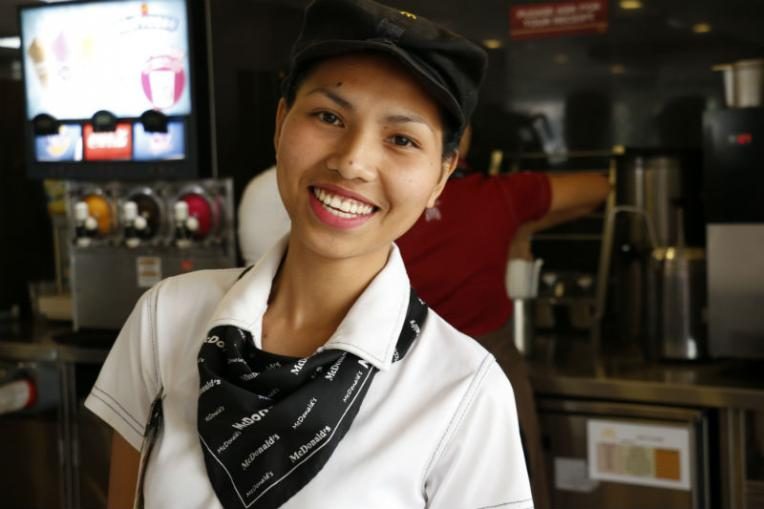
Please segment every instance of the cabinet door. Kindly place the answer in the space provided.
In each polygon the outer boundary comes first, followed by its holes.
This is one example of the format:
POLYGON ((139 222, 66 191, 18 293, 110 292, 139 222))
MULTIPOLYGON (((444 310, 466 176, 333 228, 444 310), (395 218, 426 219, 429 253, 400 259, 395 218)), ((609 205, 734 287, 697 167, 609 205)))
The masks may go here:
POLYGON ((58 426, 55 410, 43 414, 33 415, 12 414, 0 417, 0 434, 3 438, 0 442, 0 476, 0 506, 6 509, 20 509, 57 508, 62 495, 63 478, 60 472, 58 450, 58 426))
MULTIPOLYGON (((708 416, 701 410, 630 404, 561 400, 543 397, 539 402, 539 414, 545 445, 546 462, 552 482, 552 506, 556 509, 576 509, 585 507, 591 509, 705 509, 710 507, 708 488, 708 416), (595 469, 602 476, 602 460, 595 447, 593 456, 589 450, 590 423, 612 423, 614 429, 638 430, 634 438, 614 438, 610 445, 616 465, 609 470, 618 474, 607 480, 592 479, 589 461, 591 455, 600 464, 595 469), (665 448, 650 437, 662 429, 667 433, 679 430, 687 439, 684 449, 687 460, 683 465, 681 477, 687 481, 685 487, 679 487, 680 483, 662 482, 675 476, 666 474, 665 448), (646 430, 645 436, 639 436, 639 429, 646 430)), ((677 468, 678 461, 668 468, 677 468)))

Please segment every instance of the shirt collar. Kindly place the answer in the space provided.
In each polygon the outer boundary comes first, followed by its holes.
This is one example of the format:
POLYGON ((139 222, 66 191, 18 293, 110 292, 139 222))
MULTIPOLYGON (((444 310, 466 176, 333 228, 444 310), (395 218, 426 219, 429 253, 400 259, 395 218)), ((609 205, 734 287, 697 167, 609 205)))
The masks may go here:
MULTIPOLYGON (((351 307, 335 332, 319 350, 326 349, 343 350, 356 355, 383 371, 391 366, 396 345, 408 310, 410 283, 397 246, 393 244, 386 264, 351 307)), ((209 328, 221 325, 231 325, 250 331, 257 347, 261 347, 262 319, 266 309, 273 279, 277 272, 287 246, 288 234, 275 245, 229 289, 218 305, 209 324, 209 328)))

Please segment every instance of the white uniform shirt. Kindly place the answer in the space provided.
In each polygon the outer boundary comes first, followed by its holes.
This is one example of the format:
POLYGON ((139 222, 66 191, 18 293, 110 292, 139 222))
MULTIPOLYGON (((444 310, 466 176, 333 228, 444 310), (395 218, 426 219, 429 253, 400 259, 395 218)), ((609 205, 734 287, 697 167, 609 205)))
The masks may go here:
MULTIPOLYGON (((323 348, 341 349, 356 354, 379 369, 352 425, 325 466, 306 486, 282 506, 291 509, 378 509, 439 508, 445 509, 532 508, 532 502, 511 385, 491 355, 475 341, 459 333, 431 310, 421 332, 403 359, 393 364, 392 357, 408 307, 409 281, 397 248, 393 246, 386 266, 367 287, 323 348)), ((241 269, 200 271, 164 280, 143 295, 119 335, 85 404, 139 450, 152 400, 164 386, 164 424, 150 458, 144 487, 147 509, 207 509, 221 508, 208 479, 196 427, 199 382, 196 357, 210 327, 227 324, 249 330, 260 347, 261 326, 272 282, 286 246, 283 240, 237 282, 241 269)))
POLYGON ((276 168, 273 166, 263 171, 250 180, 243 192, 238 209, 238 234, 240 250, 246 265, 251 265, 258 261, 270 248, 290 230, 291 222, 282 201, 278 190, 276 168))

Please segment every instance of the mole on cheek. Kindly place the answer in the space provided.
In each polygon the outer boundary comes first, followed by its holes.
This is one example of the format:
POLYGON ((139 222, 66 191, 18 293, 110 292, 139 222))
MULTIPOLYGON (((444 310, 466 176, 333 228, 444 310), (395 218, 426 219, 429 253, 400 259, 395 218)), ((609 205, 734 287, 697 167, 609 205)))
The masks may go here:
POLYGON ((344 84, 341 82, 337 82, 336 85, 336 87, 340 87, 344 84))

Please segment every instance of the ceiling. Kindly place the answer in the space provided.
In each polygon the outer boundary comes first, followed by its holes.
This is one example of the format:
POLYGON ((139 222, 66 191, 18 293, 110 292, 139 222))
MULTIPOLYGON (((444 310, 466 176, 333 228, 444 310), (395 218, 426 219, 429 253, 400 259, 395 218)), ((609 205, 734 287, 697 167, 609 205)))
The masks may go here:
MULTIPOLYGON (((629 11, 619 8, 620 0, 609 0, 609 28, 604 36, 562 37, 537 41, 513 41, 505 47, 514 69, 524 72, 541 68, 548 70, 556 66, 545 65, 556 59, 569 59, 572 68, 578 53, 587 64, 598 63, 603 66, 619 65, 637 69, 654 66, 667 61, 680 66, 696 61, 708 68, 708 62, 717 63, 744 58, 764 58, 764 32, 760 28, 764 23, 764 2, 747 0, 642 0, 643 9, 629 11), (705 35, 694 34, 692 27, 701 22, 711 23, 713 30, 705 35)), ((475 40, 498 39, 508 43, 509 7, 515 4, 545 3, 553 0, 382 0, 388 3, 431 18, 475 40)), ((0 37, 18 35, 17 4, 34 4, 36 0, 0 0, 0 37)), ((235 9, 243 3, 278 4, 280 8, 287 5, 299 9, 310 0, 207 0, 217 2, 227 2, 235 9)), ((0 64, 19 58, 17 51, 0 48, 0 64)))
MULTIPOLYGON (((625 30, 632 33, 633 43, 652 38, 650 33, 642 29, 649 27, 653 30, 669 27, 680 29, 702 21, 711 21, 715 29, 755 43, 764 44, 764 38, 760 29, 764 16, 764 6, 755 7, 759 3, 748 0, 696 0, 690 3, 685 0, 641 0, 645 7, 637 11, 624 11, 618 8, 618 0, 609 0, 610 8, 611 36, 617 25, 640 27, 636 30, 625 30)), ((509 6, 513 4, 526 4, 550 1, 541 0, 385 0, 388 4, 403 6, 414 12, 419 12, 456 29, 469 37, 506 37, 509 6)), ((34 4, 36 0, 0 0, 0 37, 18 35, 17 8, 19 4, 34 4)), ((301 6, 307 4, 309 0, 249 0, 265 3, 271 2, 301 6)))

